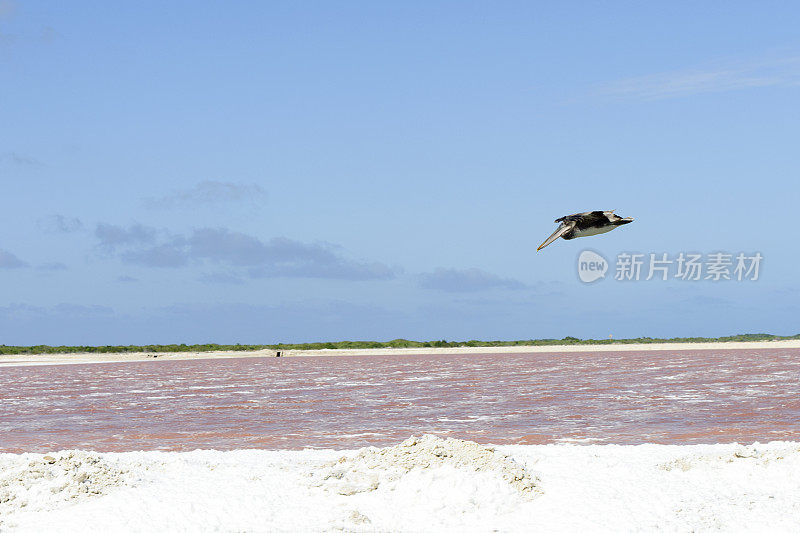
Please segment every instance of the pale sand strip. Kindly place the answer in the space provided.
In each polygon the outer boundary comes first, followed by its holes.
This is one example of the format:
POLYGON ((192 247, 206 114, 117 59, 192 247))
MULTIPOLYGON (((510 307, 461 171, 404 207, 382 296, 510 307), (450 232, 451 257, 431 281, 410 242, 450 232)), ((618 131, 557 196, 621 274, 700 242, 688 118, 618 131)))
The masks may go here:
MULTIPOLYGON (((281 352, 284 357, 340 356, 481 354, 536 353, 555 353, 626 351, 657 351, 718 350, 745 349, 751 350, 789 348, 800 349, 800 340, 781 340, 775 341, 740 342, 680 343, 589 345, 515 346, 483 347, 409 348, 297 350, 288 350, 281 352)), ((124 362, 139 361, 158 361, 256 357, 275 357, 276 353, 273 349, 253 351, 186 352, 167 352, 96 353, 0 355, 0 367, 16 366, 124 362)))

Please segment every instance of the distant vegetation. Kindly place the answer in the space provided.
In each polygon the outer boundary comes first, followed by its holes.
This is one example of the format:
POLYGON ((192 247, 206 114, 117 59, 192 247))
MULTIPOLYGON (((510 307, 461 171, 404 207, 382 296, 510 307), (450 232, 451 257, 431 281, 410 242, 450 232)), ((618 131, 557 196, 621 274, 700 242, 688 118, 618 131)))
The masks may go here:
POLYGON ((279 350, 357 349, 362 348, 416 348, 439 347, 488 347, 511 346, 588 345, 656 343, 686 343, 782 340, 800 339, 800 334, 792 336, 779 336, 767 334, 742 334, 717 338, 701 337, 669 338, 670 339, 645 337, 626 339, 581 339, 569 336, 562 339, 550 339, 503 341, 456 341, 438 340, 424 342, 398 339, 386 342, 368 341, 349 341, 290 344, 255 345, 185 344, 154 345, 102 346, 50 346, 46 345, 26 346, 12 346, 0 345, 0 354, 98 353, 155 352, 197 352, 220 351, 250 351, 266 349, 279 350))

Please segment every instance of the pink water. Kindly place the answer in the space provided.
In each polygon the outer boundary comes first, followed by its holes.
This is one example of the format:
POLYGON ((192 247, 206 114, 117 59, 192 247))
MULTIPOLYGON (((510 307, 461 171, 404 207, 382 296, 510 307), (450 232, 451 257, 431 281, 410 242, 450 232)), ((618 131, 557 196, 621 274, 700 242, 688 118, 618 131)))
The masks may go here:
POLYGON ((0 451, 15 452, 80 448, 104 451, 260 448, 293 449, 308 447, 341 448, 393 444, 413 434, 431 433, 497 444, 536 444, 585 439, 598 443, 698 443, 800 440, 800 349, 656 352, 624 352, 280 358, 255 358, 14 367, 0 367, 0 451))

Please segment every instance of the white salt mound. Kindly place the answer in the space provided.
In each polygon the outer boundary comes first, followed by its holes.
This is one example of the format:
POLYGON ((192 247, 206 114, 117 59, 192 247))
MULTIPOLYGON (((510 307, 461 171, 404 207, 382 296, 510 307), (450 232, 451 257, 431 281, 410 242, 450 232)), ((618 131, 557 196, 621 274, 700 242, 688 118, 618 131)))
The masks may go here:
POLYGON ((129 469, 115 465, 99 453, 70 450, 49 455, 27 454, 17 456, 11 464, 5 462, 0 470, 0 525, 4 524, 2 517, 22 508, 28 511, 49 510, 66 502, 102 495, 107 492, 109 488, 126 484, 129 476, 129 469))
POLYGON ((788 458, 796 460, 800 451, 800 447, 786 449, 769 447, 756 443, 752 445, 736 445, 735 449, 731 450, 726 449, 711 453, 697 452, 685 455, 658 465, 661 469, 669 471, 674 470, 687 471, 700 468, 724 468, 727 464, 744 462, 760 466, 765 466, 781 462, 788 458))
POLYGON ((382 484, 394 484, 413 471, 444 468, 452 468, 469 473, 485 473, 497 478, 526 498, 532 498, 542 492, 538 485, 539 479, 511 457, 493 448, 470 441, 451 438, 444 439, 433 435, 413 436, 397 445, 383 448, 370 447, 362 449, 353 457, 342 456, 339 460, 325 465, 310 475, 316 480, 311 484, 345 496, 377 490, 382 484))

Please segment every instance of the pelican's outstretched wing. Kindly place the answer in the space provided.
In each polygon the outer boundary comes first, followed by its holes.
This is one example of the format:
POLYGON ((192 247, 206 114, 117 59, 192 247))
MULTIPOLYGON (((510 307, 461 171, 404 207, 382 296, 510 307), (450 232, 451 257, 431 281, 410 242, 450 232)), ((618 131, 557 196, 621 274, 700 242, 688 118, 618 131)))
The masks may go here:
POLYGON ((557 239, 575 227, 576 222, 572 221, 563 221, 553 234, 544 241, 537 249, 538 251, 550 244, 557 239))

